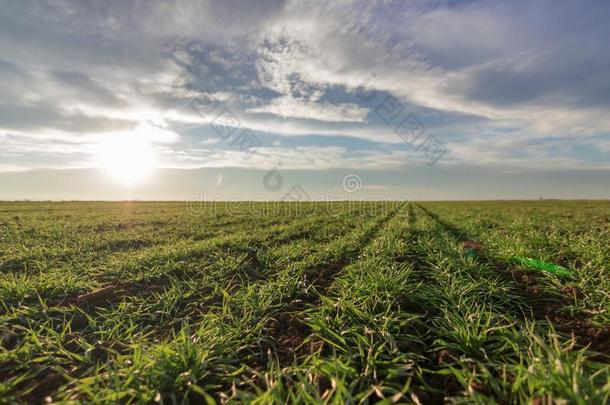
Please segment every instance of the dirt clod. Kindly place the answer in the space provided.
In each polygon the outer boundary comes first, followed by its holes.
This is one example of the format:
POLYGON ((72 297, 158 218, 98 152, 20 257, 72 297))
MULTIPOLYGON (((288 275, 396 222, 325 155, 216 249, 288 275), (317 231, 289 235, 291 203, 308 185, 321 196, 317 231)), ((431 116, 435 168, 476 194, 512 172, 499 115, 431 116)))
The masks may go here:
POLYGON ((438 354, 437 360, 438 364, 441 364, 447 362, 451 357, 451 351, 447 349, 443 349, 445 350, 441 350, 438 354))
POLYGON ((583 298, 584 296, 582 289, 577 286, 571 285, 566 285, 561 289, 561 293, 566 296, 572 299, 579 298, 583 298))
POLYGON ((76 313, 70 322, 70 326, 72 330, 78 330, 86 328, 89 324, 89 320, 88 319, 85 315, 81 313, 76 313))
POLYGON ((76 299, 76 303, 79 305, 89 304, 93 304, 110 298, 115 294, 116 289, 116 285, 110 285, 94 291, 80 295, 76 299))
POLYGON ((0 345, 5 348, 5 349, 10 350, 14 349, 17 345, 19 341, 18 335, 11 331, 6 331, 2 332, 0 336, 0 345))
POLYGON ((465 250, 470 249, 474 250, 477 252, 478 252, 482 251, 483 247, 480 243, 473 240, 468 240, 463 242, 463 247, 465 250))
POLYGON ((537 397, 533 399, 531 404, 534 405, 551 405, 554 403, 547 395, 541 397, 537 397))

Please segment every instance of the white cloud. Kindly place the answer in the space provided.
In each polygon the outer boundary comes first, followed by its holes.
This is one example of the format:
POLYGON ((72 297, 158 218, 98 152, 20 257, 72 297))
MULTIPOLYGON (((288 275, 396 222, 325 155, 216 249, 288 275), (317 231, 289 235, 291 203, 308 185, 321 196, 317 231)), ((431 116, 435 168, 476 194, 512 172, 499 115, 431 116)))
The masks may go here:
POLYGON ((252 154, 248 155, 241 151, 233 150, 200 150, 195 153, 191 150, 180 153, 176 158, 176 163, 167 165, 171 167, 184 168, 217 167, 236 167, 268 170, 275 168, 282 170, 310 170, 349 169, 355 170, 392 168, 397 169, 414 163, 423 158, 419 155, 408 151, 371 152, 361 151, 355 154, 348 152, 344 147, 327 147, 301 146, 292 148, 271 146, 258 148, 252 154))
POLYGON ((303 101, 289 97, 282 97, 274 100, 268 105, 247 109, 246 112, 251 113, 269 113, 284 118, 313 119, 313 120, 335 122, 364 122, 369 111, 354 104, 335 104, 303 101))
MULTIPOLYGON (((0 10, 0 50, 5 60, 0 60, 0 130, 11 134, 0 148, 4 156, 23 157, 1 167, 32 167, 41 156, 55 155, 54 165, 83 164, 82 156, 97 138, 110 134, 147 134, 153 142, 167 146, 185 141, 177 132, 206 123, 187 106, 193 97, 208 93, 236 114, 244 128, 282 136, 307 135, 347 136, 377 142, 401 144, 392 126, 365 121, 371 105, 363 105, 353 97, 358 86, 371 77, 370 86, 398 97, 406 105, 426 113, 431 109, 442 119, 424 122, 430 134, 450 134, 451 156, 442 164, 474 160, 488 164, 532 165, 532 159, 544 166, 587 166, 589 162, 547 140, 550 135, 606 150, 607 145, 588 139, 610 132, 610 73, 610 48, 606 42, 608 4, 593 2, 560 5, 546 0, 518 3, 497 3, 478 1, 450 5, 440 1, 310 2, 180 1, 171 5, 161 1, 114 3, 92 9, 79 2, 66 1, 10 4, 0 10), (503 140, 495 136, 501 126, 519 133, 518 141, 503 140), (465 127, 458 120, 466 115, 480 118, 475 129, 465 127)), ((268 163, 269 155, 320 168, 360 164, 378 168, 399 166, 404 152, 378 156, 337 149, 322 150, 272 147, 260 163, 268 163)), ((245 165, 233 151, 212 150, 206 164, 245 165)), ((202 159, 200 155, 180 155, 170 148, 165 153, 168 163, 202 159)))

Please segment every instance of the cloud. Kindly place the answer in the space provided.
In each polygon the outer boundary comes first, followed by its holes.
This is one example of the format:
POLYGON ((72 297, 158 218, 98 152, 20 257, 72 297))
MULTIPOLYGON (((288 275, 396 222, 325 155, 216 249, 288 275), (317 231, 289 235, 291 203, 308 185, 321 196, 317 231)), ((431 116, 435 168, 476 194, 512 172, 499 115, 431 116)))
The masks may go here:
POLYGON ((337 104, 310 102, 303 101, 289 97, 284 97, 273 100, 270 104, 264 106, 246 109, 247 113, 269 113, 284 118, 312 119, 312 120, 336 122, 364 122, 369 110, 360 107, 354 104, 337 104))
POLYGON ((77 110, 66 109, 46 101, 27 104, 0 104, 0 128, 7 130, 13 130, 26 131, 46 129, 61 130, 74 133, 107 132, 133 128, 136 124, 134 121, 115 119, 102 116, 92 116, 77 110))
POLYGON ((213 116, 203 119, 188 107, 193 97, 211 96, 240 119, 241 126, 275 138, 294 137, 304 142, 291 148, 265 144, 254 160, 263 165, 274 159, 295 160, 295 167, 353 167, 357 162, 368 167, 399 167, 405 158, 414 159, 404 146, 389 154, 387 149, 402 144, 394 131, 395 125, 376 118, 377 105, 358 96, 363 87, 383 97, 395 96, 407 114, 413 114, 425 125, 427 133, 443 138, 452 150, 440 164, 455 164, 475 160, 479 164, 548 167, 583 167, 598 165, 582 151, 607 150, 597 137, 610 134, 610 53, 607 2, 558 3, 548 0, 504 2, 391 1, 226 1, 131 1, 96 4, 64 0, 9 2, 0 11, 0 82, 0 131, 11 141, 1 146, 5 154, 12 153, 12 161, 2 167, 29 167, 44 163, 41 150, 58 141, 56 165, 82 164, 92 137, 160 128, 171 133, 164 142, 166 164, 246 165, 224 142, 198 143, 183 135, 199 125, 201 140, 215 136, 208 125, 213 116), (367 140, 379 147, 370 153, 337 147, 317 150, 302 137, 316 135, 367 140), (186 150, 205 146, 206 152, 186 150))
POLYGON ((52 71, 51 76, 59 90, 66 96, 78 99, 79 103, 86 103, 105 106, 111 105, 116 108, 125 106, 127 102, 110 89, 99 83, 82 73, 71 71, 52 71))
POLYGON ((355 154, 349 153, 344 147, 331 147, 301 146, 289 148, 283 147, 270 146, 258 148, 252 155, 246 155, 241 151, 234 150, 200 149, 197 154, 187 150, 179 154, 179 163, 172 167, 187 168, 214 167, 236 167, 269 170, 273 168, 278 168, 282 170, 312 170, 351 169, 357 170, 391 168, 398 169, 414 162, 416 155, 403 151, 361 151, 355 154))

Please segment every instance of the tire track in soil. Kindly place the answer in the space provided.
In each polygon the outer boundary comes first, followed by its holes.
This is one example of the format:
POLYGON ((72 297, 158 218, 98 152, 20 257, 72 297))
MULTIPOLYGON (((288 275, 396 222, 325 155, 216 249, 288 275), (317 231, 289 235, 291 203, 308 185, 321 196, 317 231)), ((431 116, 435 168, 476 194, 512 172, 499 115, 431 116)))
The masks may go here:
MULTIPOLYGON (((68 306, 72 305, 83 308, 90 308, 94 305, 108 307, 128 297, 137 296, 145 297, 164 290, 167 286, 168 277, 181 281, 187 280, 201 271, 188 271, 177 269, 153 277, 122 282, 112 282, 92 291, 59 299, 49 300, 50 306, 68 306)), ((310 237, 310 232, 306 226, 309 220, 289 222, 284 225, 296 227, 296 233, 287 236, 277 237, 271 234, 259 239, 248 239, 249 243, 247 248, 230 245, 237 244, 242 240, 228 242, 228 246, 236 249, 230 254, 246 254, 246 260, 244 265, 256 267, 250 272, 263 276, 265 272, 258 258, 259 252, 256 248, 264 247, 264 252, 299 240, 304 240, 310 237), (304 223, 302 227, 297 228, 300 221, 304 223)), ((238 234, 240 230, 228 235, 228 237, 238 234)), ((311 221, 316 223, 321 221, 311 221)))
MULTIPOLYGON (((130 297, 136 297, 146 299, 164 291, 168 288, 168 278, 179 281, 193 280, 193 276, 199 273, 177 269, 152 278, 109 284, 96 290, 58 300, 50 301, 49 309, 67 307, 77 307, 91 315, 95 315, 99 310, 111 307, 130 297)), ((265 247, 262 252, 251 247, 245 249, 239 248, 231 254, 245 254, 244 262, 240 266, 246 274, 246 279, 251 282, 267 278, 267 268, 258 258, 258 254, 292 243, 304 240, 310 237, 310 229, 305 226, 289 236, 274 237, 266 241, 253 241, 256 248, 265 247)), ((206 308, 222 301, 222 294, 215 283, 212 287, 198 288, 199 296, 207 297, 198 303, 197 308, 206 308)), ((213 278, 224 280, 221 288, 228 289, 239 288, 243 281, 239 274, 230 275, 217 275, 213 278)), ((70 322, 75 325, 85 324, 82 313, 76 312, 70 322)), ((163 333, 159 334, 158 338, 168 335, 173 328, 165 328, 163 333)), ((314 224, 330 225, 323 221, 313 221, 314 224)), ((330 239, 324 239, 319 243, 325 243, 330 239)), ((76 329, 83 329, 80 325, 76 329)))
MULTIPOLYGON (((201 302, 199 306, 204 307, 208 307, 222 302, 223 294, 219 291, 224 289, 225 292, 229 292, 233 295, 240 293, 239 289, 256 282, 265 281, 272 277, 277 270, 273 265, 268 267, 261 263, 258 257, 259 251, 251 249, 248 252, 248 260, 252 268, 248 273, 254 273, 256 277, 247 277, 247 284, 243 279, 234 276, 220 288, 209 288, 210 296, 205 302, 201 302), (236 277, 240 280, 234 283, 236 277)), ((264 247, 263 253, 267 253, 275 249, 284 247, 310 238, 313 231, 305 225, 298 233, 283 237, 275 238, 275 243, 270 245, 261 242, 257 242, 257 247, 264 247)), ((312 244, 315 247, 320 247, 328 244, 333 239, 337 237, 345 237, 349 232, 344 232, 332 237, 324 238, 312 244)), ((191 321, 196 322, 203 311, 188 316, 191 321)), ((166 333, 155 337, 160 339, 170 334, 166 333)), ((331 225, 335 222, 324 222, 323 225, 331 225)))
MULTIPOLYGON (((414 248, 415 243, 424 232, 416 227, 417 217, 411 204, 409 204, 407 220, 408 228, 407 234, 399 237, 406 242, 407 250, 397 255, 395 259, 396 263, 410 263, 415 270, 414 277, 415 282, 435 283, 435 281, 428 268, 428 264, 425 260, 425 255, 414 248)), ((320 342, 311 341, 309 346, 304 346, 303 342, 309 337, 311 332, 297 316, 302 314, 302 312, 316 305, 300 305, 288 319, 296 324, 291 326, 300 334, 292 335, 285 343, 293 350, 281 353, 283 357, 278 354, 278 358, 280 367, 288 366, 297 356, 303 356, 313 354, 321 349, 320 342)), ((420 385, 415 382, 411 389, 423 403, 442 403, 446 395, 456 394, 460 389, 457 380, 451 376, 442 376, 432 373, 424 377, 427 384, 420 385), (423 391, 426 386, 434 388, 438 393, 423 391)), ((412 297, 406 296, 398 299, 397 303, 400 309, 406 312, 420 314, 424 316, 434 317, 440 314, 439 308, 423 307, 412 297)), ((422 365, 422 369, 431 370, 438 366, 436 357, 432 356, 422 365)), ((380 233, 381 225, 374 234, 369 235, 365 244, 359 249, 358 254, 364 250, 380 233)), ((330 283, 340 274, 340 270, 353 263, 349 263, 333 275, 326 287, 321 290, 325 293, 330 291, 330 283)), ((427 346, 431 346, 435 337, 427 340, 427 346)), ((314 304, 318 305, 320 300, 319 294, 314 304)), ((387 218, 383 225, 387 224, 392 218, 387 218)))
MULTIPOLYGON (((305 325, 299 316, 307 308, 319 304, 321 295, 320 291, 326 291, 323 282, 326 281, 328 286, 332 280, 345 266, 349 265, 372 240, 382 227, 396 215, 398 209, 392 212, 364 232, 357 248, 350 252, 343 255, 335 262, 320 267, 324 273, 324 277, 318 277, 306 288, 307 294, 288 303, 278 310, 273 322, 269 327, 267 333, 259 346, 251 349, 252 356, 243 362, 250 368, 244 372, 251 374, 248 379, 255 378, 256 370, 264 369, 269 366, 270 355, 278 359, 282 367, 287 366, 297 353, 298 349, 303 346, 304 341, 309 335, 310 330, 305 325)), ((216 390, 208 392, 220 403, 235 387, 231 383, 227 382, 216 390)), ((238 383, 240 389, 250 389, 250 385, 238 383)), ((319 267, 315 266, 310 268, 308 272, 319 267)), ((348 237, 345 233, 342 237, 348 237)))
MULTIPOLYGON (((419 249, 418 242, 428 231, 420 228, 417 223, 418 219, 417 211, 413 208, 416 204, 410 202, 408 210, 407 226, 407 234, 402 237, 406 244, 406 249, 396 256, 395 261, 399 263, 408 263, 413 270, 412 279, 414 283, 422 283, 427 286, 439 285, 430 268, 430 264, 425 253, 419 249)), ((413 381, 410 390, 418 401, 423 404, 430 404, 445 403, 445 398, 456 394, 461 390, 458 381, 452 376, 444 376, 424 370, 434 370, 439 367, 437 353, 426 357, 419 365, 424 372, 420 377, 424 382, 413 381)), ((422 353, 427 352, 437 338, 435 335, 428 336, 428 330, 433 330, 433 326, 426 323, 442 315, 440 302, 435 305, 422 306, 417 296, 406 295, 398 298, 397 303, 400 309, 405 312, 422 316, 426 327, 418 328, 419 334, 422 338, 423 347, 418 350, 422 353)))
MULTIPOLYGON (((480 264, 493 266, 501 280, 508 282, 516 287, 516 291, 526 302, 534 320, 548 320, 557 331, 576 338, 577 344, 582 347, 587 347, 594 352, 591 358, 603 362, 610 363, 610 326, 602 327, 596 327, 591 321, 591 317, 585 313, 565 314, 558 311, 567 304, 576 292, 566 288, 562 289, 563 298, 545 305, 538 305, 543 298, 535 285, 537 279, 535 275, 526 274, 519 278, 515 274, 512 265, 483 252, 476 256, 475 260, 480 264)), ((418 204, 418 208, 434 220, 456 240, 461 243, 472 241, 473 236, 451 223, 443 219, 426 208, 418 204)), ((528 315, 521 313, 523 319, 528 315)))
POLYGON ((408 263, 412 265, 415 272, 414 276, 417 281, 424 282, 428 284, 437 284, 437 280, 433 277, 432 273, 428 270, 429 264, 424 254, 416 248, 416 242, 427 232, 417 227, 417 216, 416 212, 413 208, 415 204, 411 203, 409 205, 407 222, 408 226, 408 237, 404 239, 407 243, 407 249, 395 258, 397 263, 408 263))
POLYGON ((279 310, 274 322, 269 329, 268 337, 278 345, 271 344, 264 347, 260 347, 260 355, 251 368, 263 368, 268 366, 268 352, 277 357, 280 367, 288 366, 297 356, 310 354, 317 349, 313 342, 308 349, 303 345, 311 333, 310 328, 305 324, 303 315, 306 310, 317 307, 321 302, 322 297, 329 292, 332 282, 341 272, 345 267, 349 266, 374 239, 385 225, 398 213, 400 207, 387 215, 363 234, 357 248, 350 252, 346 252, 336 261, 332 263, 316 266, 307 270, 307 273, 318 271, 319 275, 305 289, 307 293, 293 300, 279 310))
MULTIPOLYGON (((248 365, 253 369, 264 370, 269 364, 269 360, 273 361, 277 360, 279 367, 284 368, 290 365, 299 358, 319 352, 322 348, 321 342, 311 341, 309 345, 304 345, 312 332, 303 321, 304 311, 314 308, 320 304, 321 297, 331 291, 332 281, 338 277, 344 268, 354 263, 348 259, 335 264, 327 274, 329 277, 318 278, 316 292, 309 294, 310 300, 293 301, 279 311, 280 317, 268 336, 272 337, 279 346, 268 345, 260 349, 260 357, 253 363, 248 365)), ((409 247, 409 252, 398 256, 394 259, 399 263, 409 262, 416 266, 420 265, 420 269, 425 269, 425 262, 424 255, 409 247)), ((351 258, 356 257, 368 246, 380 232, 382 227, 388 223, 400 210, 396 210, 372 231, 368 233, 363 243, 351 258)), ((407 220, 409 228, 405 241, 416 241, 422 231, 416 228, 416 215, 411 203, 409 204, 407 220)), ((426 314, 434 313, 434 308, 422 308, 405 296, 405 300, 399 300, 398 304, 400 308, 408 312, 426 314)), ((439 378, 435 375, 430 375, 428 383, 440 392, 448 393, 446 386, 457 386, 457 380, 452 385, 449 381, 452 377, 445 377, 439 378)), ((443 394, 435 395, 423 391, 422 387, 415 384, 412 388, 425 403, 438 403, 443 401, 443 394)), ((432 369, 437 365, 434 358, 430 358, 425 367, 432 369)), ((422 273, 429 273, 427 270, 418 274, 419 280, 429 279, 422 273)), ((251 389, 248 385, 239 385, 239 389, 251 389)), ((252 374, 247 380, 252 381, 256 380, 256 375, 252 374)), ((225 395, 231 387, 225 387, 225 395)), ((412 242, 406 245, 412 247, 412 242)))
MULTIPOLYGON (((153 239, 144 240, 135 238, 133 239, 111 239, 93 242, 89 245, 70 247, 58 252, 46 252, 39 253, 39 256, 31 255, 27 255, 11 258, 0 263, 0 274, 19 273, 26 270, 28 263, 38 260, 51 261, 61 259, 64 265, 68 265, 70 261, 81 256, 84 250, 95 248, 98 256, 91 264, 95 266, 102 264, 107 260, 129 254, 135 251, 141 251, 144 249, 154 249, 164 247, 168 247, 174 243, 170 241, 153 239)), ((252 219, 248 218, 241 218, 231 221, 231 220, 216 224, 203 236, 199 236, 195 238, 187 238, 196 242, 217 237, 223 234, 223 229, 229 226, 239 230, 238 226, 247 223, 252 219)), ((272 218, 265 226, 272 226, 282 223, 278 220, 272 218)), ((114 231, 120 231, 120 224, 117 224, 118 229, 114 231)), ((40 273, 40 270, 35 270, 34 273, 40 273)), ((142 224, 149 227, 151 224, 142 224)), ((185 238, 184 234, 181 238, 185 238)))
MULTIPOLYGON (((107 307, 119 302, 123 299, 132 296, 146 297, 166 289, 168 277, 180 281, 188 280, 200 270, 190 272, 178 269, 173 271, 166 272, 155 277, 124 282, 111 283, 90 292, 49 301, 50 307, 74 306, 86 309, 94 309, 94 306, 107 307)), ((263 265, 258 258, 258 254, 295 242, 308 239, 311 235, 311 231, 306 226, 307 220, 303 227, 293 234, 276 237, 271 234, 269 239, 251 240, 251 244, 246 248, 238 247, 230 254, 246 254, 243 266, 252 267, 249 272, 258 275, 254 278, 249 278, 250 282, 265 278, 266 274, 263 265), (254 249, 264 246, 264 252, 254 249)), ((312 221, 316 223, 327 224, 322 221, 312 221)))
MULTIPOLYGON (((350 253, 345 253, 336 261, 332 263, 313 267, 304 271, 308 273, 319 268, 325 275, 317 277, 306 289, 307 293, 275 310, 277 314, 273 317, 267 333, 259 346, 251 349, 252 357, 243 362, 250 368, 243 371, 248 374, 247 380, 253 381, 256 377, 256 370, 266 369, 270 364, 268 360, 278 359, 281 368, 289 365, 297 354, 306 354, 306 351, 299 351, 311 331, 304 323, 302 317, 302 312, 319 304, 321 299, 321 291, 326 291, 330 283, 342 269, 351 263, 370 242, 379 231, 399 210, 395 210, 382 219, 363 234, 357 248, 350 253)), ((228 382, 211 393, 217 401, 221 402, 236 387, 246 390, 251 389, 251 385, 239 383, 235 387, 228 382)), ((348 237, 349 233, 341 237, 348 237)))
MULTIPOLYGON (((79 307, 91 315, 96 313, 98 309, 110 307, 128 297, 148 297, 167 288, 167 278, 171 276, 178 280, 185 280, 190 278, 189 272, 173 271, 145 281, 140 280, 111 284, 94 291, 71 297, 52 303, 51 309, 55 307, 79 307)), ((62 384, 66 382, 64 377, 54 371, 43 368, 41 372, 41 378, 37 379, 31 392, 23 398, 29 401, 36 402, 55 392, 62 384)), ((331 226, 332 222, 328 222, 317 216, 317 220, 296 221, 303 223, 296 233, 277 237, 270 233, 271 240, 263 240, 255 241, 256 245, 263 246, 268 250, 293 242, 309 238, 311 232, 307 225, 319 224, 331 226)), ((248 247, 245 266, 254 266, 252 272, 263 277, 265 273, 262 263, 258 260, 257 251, 248 247)), ((86 317, 77 312, 69 322, 74 325, 87 323, 86 317)), ((116 344, 125 345, 120 342, 110 342, 110 347, 104 347, 105 342, 102 342, 99 350, 101 355, 108 350, 116 351, 116 344)), ((211 297, 205 303, 209 305, 222 299, 219 295, 211 297)), ((0 372, 0 382, 10 377, 11 373, 0 372)), ((7 364, 0 364, 0 371, 6 368, 7 364)), ((208 292, 213 293, 214 289, 210 287, 208 292)), ((80 325, 76 329, 82 329, 80 325)), ((29 379, 22 382, 25 384, 29 379)))

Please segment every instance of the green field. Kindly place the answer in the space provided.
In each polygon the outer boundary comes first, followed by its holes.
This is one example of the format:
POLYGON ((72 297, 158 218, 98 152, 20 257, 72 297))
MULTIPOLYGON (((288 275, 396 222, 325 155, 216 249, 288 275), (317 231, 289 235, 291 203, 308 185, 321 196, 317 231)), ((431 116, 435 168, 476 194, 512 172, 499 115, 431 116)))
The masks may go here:
POLYGON ((203 402, 314 403, 404 402, 559 403, 602 404, 610 399, 610 202, 566 201, 496 202, 226 204, 212 203, 196 207, 180 203, 0 203, 0 402, 199 403, 203 402), (561 265, 572 273, 563 276, 531 268, 517 261, 520 256, 561 265))

